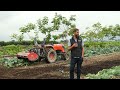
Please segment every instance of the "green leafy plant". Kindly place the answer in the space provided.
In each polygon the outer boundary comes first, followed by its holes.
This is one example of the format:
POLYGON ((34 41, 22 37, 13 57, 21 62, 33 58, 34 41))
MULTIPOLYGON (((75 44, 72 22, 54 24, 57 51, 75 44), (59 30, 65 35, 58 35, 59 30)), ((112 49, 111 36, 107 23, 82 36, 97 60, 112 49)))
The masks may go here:
POLYGON ((117 66, 113 67, 109 69, 104 69, 101 71, 100 71, 96 74, 87 74, 86 77, 88 79, 111 79, 115 76, 120 76, 120 66, 117 66))
POLYGON ((6 67, 11 68, 21 66, 25 66, 29 65, 29 62, 26 61, 21 59, 14 58, 10 59, 3 58, 0 60, 0 64, 6 67))
POLYGON ((118 41, 111 41, 107 42, 85 42, 85 57, 94 56, 94 55, 107 54, 115 52, 120 52, 120 42, 118 41))

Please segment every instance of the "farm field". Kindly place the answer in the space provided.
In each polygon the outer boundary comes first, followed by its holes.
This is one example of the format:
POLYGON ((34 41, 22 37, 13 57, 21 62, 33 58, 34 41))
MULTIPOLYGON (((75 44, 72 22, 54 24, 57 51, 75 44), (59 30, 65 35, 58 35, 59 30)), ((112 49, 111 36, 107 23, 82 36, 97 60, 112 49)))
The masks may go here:
MULTIPOLYGON (((44 62, 40 62, 33 65, 28 66, 16 67, 12 68, 8 68, 1 66, 0 67, 0 79, 69 79, 69 61, 58 61, 56 62, 51 64, 47 64, 44 62)), ((92 74, 96 74, 100 71, 104 69, 108 69, 113 67, 114 66, 119 66, 120 64, 120 53, 118 52, 116 53, 114 53, 99 55, 89 57, 85 57, 84 60, 83 64, 82 65, 82 72, 81 79, 87 79, 87 78, 86 74, 87 76, 90 72, 92 74)), ((120 76, 115 76, 112 78, 117 79, 119 79, 120 77, 120 76)))
MULTIPOLYGON (((68 17, 69 16, 65 16, 64 17, 65 13, 64 11, 63 15, 56 12, 55 12, 53 17, 49 14, 44 14, 46 15, 35 19, 34 23, 31 19, 33 18, 28 18, 30 21, 26 22, 27 18, 25 19, 23 17, 23 22, 19 23, 15 23, 14 24, 10 21, 13 19, 2 19, 5 20, 7 24, 9 20, 12 25, 8 25, 3 28, 2 24, 0 27, 1 32, 0 41, 0 79, 69 79, 70 57, 70 51, 68 45, 70 46, 72 52, 72 49, 76 51, 77 52, 72 55, 76 54, 76 55, 80 53, 79 49, 81 49, 83 58, 81 79, 120 79, 120 26, 119 22, 114 22, 113 24, 113 21, 119 21, 117 20, 119 19, 113 17, 120 16, 117 11, 116 15, 115 12, 110 14, 107 11, 106 14, 95 13, 101 16, 97 16, 93 12, 93 18, 96 16, 96 20, 93 24, 93 20, 90 13, 85 15, 84 14, 83 12, 83 16, 87 15, 87 20, 85 20, 81 17, 82 12, 77 13, 73 11, 73 14, 68 17), (115 20, 108 19, 108 20, 104 17, 101 17, 104 15, 108 18, 107 14, 112 16, 115 20), (72 43, 70 39, 71 37, 76 38, 74 45, 72 43), (103 22, 99 22, 100 18, 104 18, 106 23, 105 25, 103 22), (90 15, 90 18, 88 18, 89 15, 90 15), (89 22, 89 20, 92 20, 92 21, 89 22), (113 15, 111 14, 115 14, 115 16, 113 15), (9 30, 9 32, 5 31, 9 30), (88 21, 85 23, 83 22, 88 21), (68 42, 70 41, 71 43, 68 42)), ((7 11, 5 15, 9 16, 9 12, 8 14, 7 11)), ((77 71, 75 67, 75 77, 77 71)), ((39 13, 35 15, 43 15, 39 13)), ((32 13, 28 15, 31 17, 32 13)), ((21 19, 19 17, 18 19, 22 20, 22 16, 21 19)), ((15 20, 14 22, 16 22, 17 17, 15 20)), ((1 19, 1 24, 3 23, 1 19)), ((0 14, 1 18, 2 14, 0 14)), ((22 11, 21 14, 19 15, 22 15, 22 11)), ((53 12, 48 12, 51 13, 53 12)))

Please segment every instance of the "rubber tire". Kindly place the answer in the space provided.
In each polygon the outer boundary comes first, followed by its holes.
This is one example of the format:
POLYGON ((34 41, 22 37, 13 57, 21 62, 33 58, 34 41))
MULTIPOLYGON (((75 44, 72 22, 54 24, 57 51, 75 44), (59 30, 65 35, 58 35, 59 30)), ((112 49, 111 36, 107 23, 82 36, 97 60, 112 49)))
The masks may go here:
POLYGON ((69 54, 63 54, 62 56, 62 60, 69 60, 70 58, 69 59, 69 54))
POLYGON ((17 59, 23 59, 21 57, 17 57, 17 59))
POLYGON ((47 58, 47 62, 50 63, 54 63, 57 59, 57 54, 55 50, 51 49, 48 51, 47 58), (51 52, 52 53, 53 52, 55 55, 54 60, 51 60, 49 56, 51 52))
POLYGON ((65 55, 66 60, 70 60, 70 55, 68 54, 65 55))

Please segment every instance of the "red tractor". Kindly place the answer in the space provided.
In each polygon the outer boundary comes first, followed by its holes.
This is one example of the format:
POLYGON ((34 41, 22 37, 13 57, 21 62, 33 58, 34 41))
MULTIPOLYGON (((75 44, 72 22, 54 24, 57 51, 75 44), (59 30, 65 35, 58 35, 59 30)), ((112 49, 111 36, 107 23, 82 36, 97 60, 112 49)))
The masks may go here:
POLYGON ((52 63, 59 59, 60 60, 68 60, 69 58, 69 56, 65 51, 64 45, 60 44, 56 44, 46 45, 45 44, 46 39, 45 38, 43 44, 39 45, 38 43, 37 45, 37 41, 38 40, 34 39, 34 43, 35 43, 34 47, 26 52, 21 52, 17 54, 17 58, 20 59, 27 59, 28 61, 32 61, 45 60, 49 63, 52 63))

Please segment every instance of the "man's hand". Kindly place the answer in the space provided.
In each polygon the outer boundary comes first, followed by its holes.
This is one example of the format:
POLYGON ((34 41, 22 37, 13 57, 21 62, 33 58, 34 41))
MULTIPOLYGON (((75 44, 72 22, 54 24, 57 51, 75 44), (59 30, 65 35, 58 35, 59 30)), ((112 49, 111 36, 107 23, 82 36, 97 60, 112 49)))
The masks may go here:
POLYGON ((83 58, 84 58, 83 54, 82 57, 83 58))
POLYGON ((75 43, 67 49, 70 51, 72 48, 76 47, 76 43, 75 43))
POLYGON ((76 43, 75 42, 72 46, 72 47, 76 47, 76 43))
POLYGON ((82 55, 82 61, 84 57, 82 55))
POLYGON ((83 62, 87 63, 87 61, 83 56, 82 58, 83 62))

